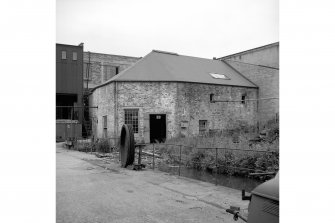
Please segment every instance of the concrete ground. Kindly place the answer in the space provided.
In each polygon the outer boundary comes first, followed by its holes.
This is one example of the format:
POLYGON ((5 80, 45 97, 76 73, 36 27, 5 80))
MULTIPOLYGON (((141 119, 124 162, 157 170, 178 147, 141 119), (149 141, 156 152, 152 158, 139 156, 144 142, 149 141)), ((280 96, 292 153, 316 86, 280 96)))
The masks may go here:
MULTIPOLYGON (((247 214, 248 201, 242 201, 240 191, 195 180, 176 176, 158 171, 147 170, 137 171, 121 168, 115 163, 106 163, 92 154, 64 149, 59 142, 56 147, 57 158, 56 212, 57 222, 79 223, 112 222, 190 222, 235 222, 232 216, 224 210, 232 205, 241 207, 243 216, 247 214)), ((239 219, 237 222, 244 222, 239 219)))

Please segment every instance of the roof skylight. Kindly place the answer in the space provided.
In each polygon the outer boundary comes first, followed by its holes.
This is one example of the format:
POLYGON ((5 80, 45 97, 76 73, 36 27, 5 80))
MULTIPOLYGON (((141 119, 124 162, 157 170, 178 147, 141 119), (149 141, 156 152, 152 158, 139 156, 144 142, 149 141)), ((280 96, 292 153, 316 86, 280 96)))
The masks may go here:
POLYGON ((213 78, 220 79, 229 79, 226 75, 222 74, 214 73, 210 73, 210 74, 213 78))

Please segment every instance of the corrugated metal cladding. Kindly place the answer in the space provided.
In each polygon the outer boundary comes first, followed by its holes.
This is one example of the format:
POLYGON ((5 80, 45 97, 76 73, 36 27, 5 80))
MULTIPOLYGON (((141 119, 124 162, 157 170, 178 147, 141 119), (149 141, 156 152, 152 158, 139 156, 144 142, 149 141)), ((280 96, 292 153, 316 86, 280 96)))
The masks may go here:
MULTIPOLYGON (((76 46, 74 45, 56 44, 56 97, 57 95, 59 100, 61 95, 63 97, 67 95, 72 97, 76 94, 77 101, 76 106, 82 106, 83 84, 83 45, 76 46)), ((79 109, 78 113, 78 120, 81 121, 82 119, 82 109, 79 109)), ((65 101, 63 102, 57 100, 56 105, 60 106, 67 105, 65 101)))
POLYGON ((83 46, 75 46, 69 45, 57 44, 56 47, 56 93, 71 93, 82 94, 83 72, 83 46), (62 59, 62 52, 66 52, 66 59, 62 59), (77 58, 74 61, 74 55, 77 58), (72 54, 76 53, 76 55, 72 54))

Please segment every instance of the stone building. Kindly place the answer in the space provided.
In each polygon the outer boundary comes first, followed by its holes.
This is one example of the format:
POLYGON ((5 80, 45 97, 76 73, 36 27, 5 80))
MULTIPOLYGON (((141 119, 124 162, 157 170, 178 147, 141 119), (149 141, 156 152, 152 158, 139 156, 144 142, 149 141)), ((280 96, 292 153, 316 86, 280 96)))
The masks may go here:
POLYGON ((90 113, 93 118, 93 135, 99 138, 106 137, 117 137, 123 124, 131 124, 134 129, 136 141, 148 142, 163 141, 167 138, 195 135, 214 129, 234 129, 242 124, 252 126, 257 123, 257 102, 251 101, 245 101, 245 99, 257 99, 258 87, 224 61, 207 59, 180 55, 168 52, 154 50, 136 63, 105 82, 93 88, 89 98, 90 106, 98 106, 98 109, 91 109, 90 113), (211 98, 233 100, 242 100, 236 103, 211 103, 211 98))
MULTIPOLYGON (((84 105, 88 105, 88 95, 93 88, 105 82, 111 78, 118 74, 138 61, 141 58, 125 56, 108 54, 89 52, 84 52, 83 57, 83 82, 80 83, 83 85, 84 91, 83 99, 84 105)), ((83 112, 83 123, 85 128, 83 130, 83 136, 87 137, 92 134, 92 122, 93 120, 89 113, 89 110, 86 106, 83 112)))
MULTIPOLYGON (((252 49, 230 55, 219 58, 217 59, 224 61, 233 67, 259 87, 259 99, 268 98, 279 97, 279 42, 274 43, 252 49)), ((279 117, 279 99, 273 99, 271 100, 260 100, 258 107, 258 119, 261 129, 263 125, 269 121, 278 121, 279 117)))
POLYGON ((118 55, 106 54, 90 52, 84 52, 84 75, 83 73, 84 79, 84 89, 88 88, 91 89, 105 82, 109 79, 121 72, 125 69, 137 62, 141 58, 135 57, 124 56, 118 55))

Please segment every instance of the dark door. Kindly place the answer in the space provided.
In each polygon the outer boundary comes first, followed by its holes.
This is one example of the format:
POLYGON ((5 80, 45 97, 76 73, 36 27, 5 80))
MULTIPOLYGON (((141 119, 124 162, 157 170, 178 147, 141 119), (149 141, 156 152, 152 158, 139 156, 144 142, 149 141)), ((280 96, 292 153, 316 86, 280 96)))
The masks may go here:
POLYGON ((164 114, 150 114, 150 143, 160 142, 164 142, 166 138, 166 115, 164 114))

